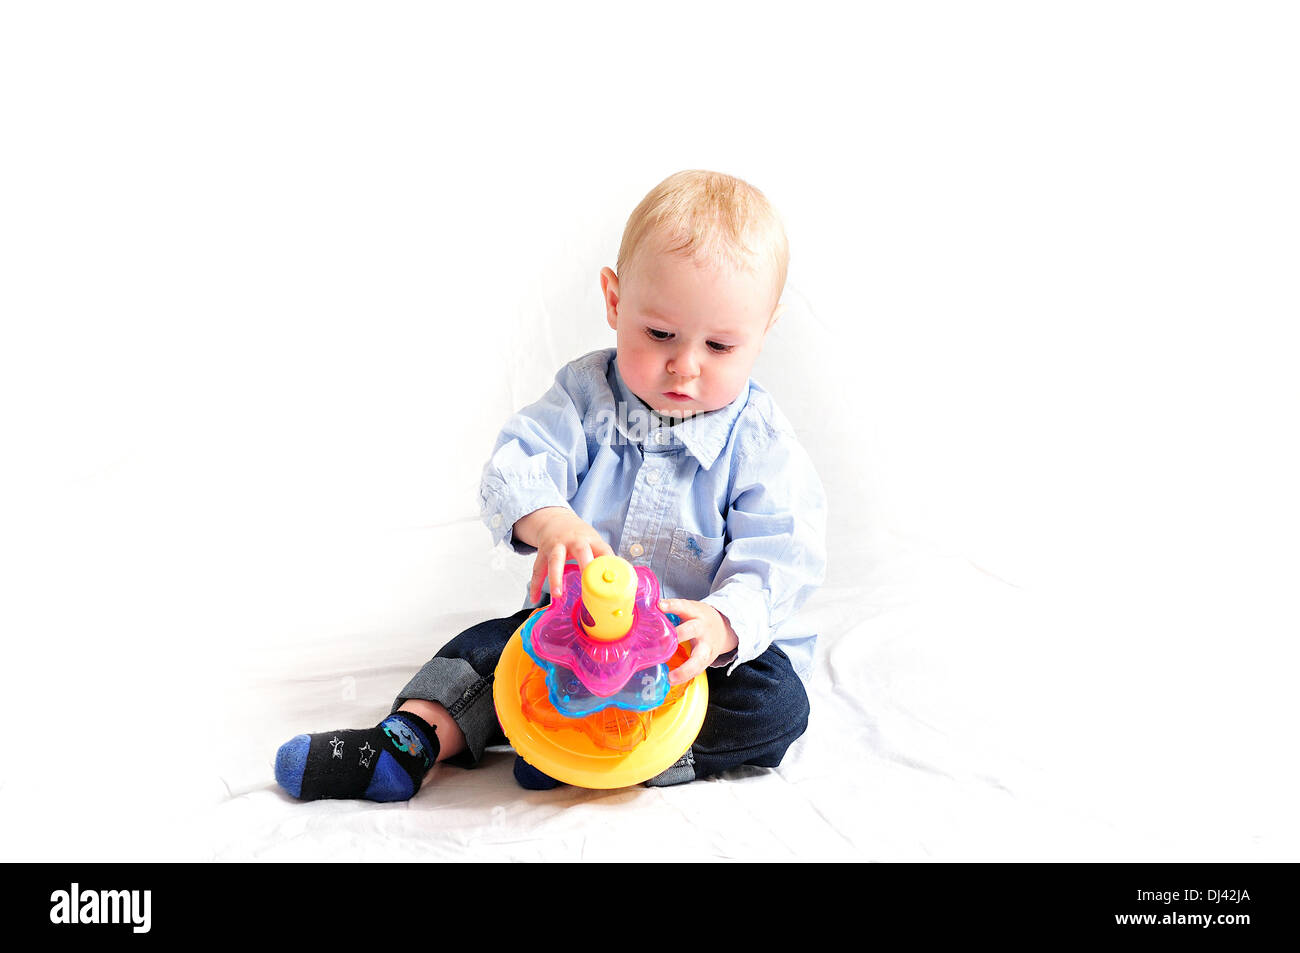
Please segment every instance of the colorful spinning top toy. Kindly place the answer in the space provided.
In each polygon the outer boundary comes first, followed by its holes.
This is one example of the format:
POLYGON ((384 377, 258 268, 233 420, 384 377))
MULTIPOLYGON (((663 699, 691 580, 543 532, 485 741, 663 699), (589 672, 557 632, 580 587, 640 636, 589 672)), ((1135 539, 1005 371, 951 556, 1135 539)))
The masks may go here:
POLYGON ((660 586, 653 572, 613 555, 594 558, 581 573, 574 562, 565 566, 562 597, 533 612, 507 643, 495 672, 494 699, 497 715, 507 739, 526 762, 555 779, 587 788, 613 788, 641 783, 671 766, 689 747, 700 730, 707 705, 707 678, 703 672, 686 685, 669 686, 667 673, 689 657, 687 648, 679 644, 674 619, 659 610, 660 586))

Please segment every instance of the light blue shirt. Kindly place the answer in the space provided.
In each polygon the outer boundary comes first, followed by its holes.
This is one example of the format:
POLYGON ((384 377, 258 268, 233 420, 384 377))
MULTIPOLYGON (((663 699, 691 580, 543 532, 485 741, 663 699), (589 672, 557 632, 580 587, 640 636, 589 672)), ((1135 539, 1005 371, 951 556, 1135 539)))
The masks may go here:
POLYGON ((813 464, 769 394, 752 379, 729 406, 667 426, 624 386, 612 348, 591 352, 561 368, 552 387, 539 400, 516 413, 503 428, 483 472, 480 490, 481 514, 497 543, 509 542, 517 553, 530 554, 536 550, 512 537, 515 521, 544 506, 568 506, 603 537, 620 557, 654 571, 666 596, 708 602, 728 619, 740 642, 735 656, 717 660, 733 668, 755 658, 775 643, 787 654, 797 674, 808 681, 817 634, 800 625, 796 612, 824 579, 826 556, 826 497, 813 464))

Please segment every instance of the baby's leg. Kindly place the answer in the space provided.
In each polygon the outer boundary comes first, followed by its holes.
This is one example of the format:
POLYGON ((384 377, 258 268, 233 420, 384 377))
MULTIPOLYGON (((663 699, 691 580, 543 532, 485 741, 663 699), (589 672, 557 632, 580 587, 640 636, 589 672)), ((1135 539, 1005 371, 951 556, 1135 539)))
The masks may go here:
MULTIPOLYGON (((478 763, 487 745, 507 743, 497 719, 492 696, 493 676, 505 645, 534 610, 524 609, 509 618, 484 622, 467 630, 451 642, 412 679, 399 695, 400 710, 413 710, 423 716, 447 717, 457 734, 445 737, 443 750, 453 763, 470 768, 478 763)), ((558 782, 516 757, 513 774, 520 785, 529 789, 544 790, 556 787, 558 782)))
POLYGON ((679 761, 661 774, 645 783, 649 786, 668 786, 712 775, 744 764, 771 767, 779 765, 787 749, 807 729, 809 705, 805 689, 784 652, 774 646, 750 662, 740 666, 729 676, 724 668, 708 669, 709 703, 701 730, 692 745, 679 761))
POLYGON ((309 735, 298 735, 280 747, 275 760, 275 778, 287 792, 303 800, 327 798, 360 798, 383 802, 409 799, 419 788, 426 773, 440 757, 440 742, 434 726, 411 711, 393 712, 370 729, 341 729, 309 735))
POLYGON ((461 633, 449 643, 414 676, 394 702, 390 715, 373 728, 298 735, 280 748, 276 760, 276 780, 291 794, 306 801, 322 798, 361 798, 379 801, 407 800, 415 794, 435 763, 450 759, 466 767, 477 763, 487 745, 503 742, 492 701, 492 676, 504 645, 530 612, 523 610, 511 617, 485 621, 461 633))
POLYGON ((465 739, 460 727, 441 703, 417 699, 406 699, 397 711, 412 713, 418 716, 434 728, 439 742, 439 751, 435 761, 440 762, 465 750, 465 739))

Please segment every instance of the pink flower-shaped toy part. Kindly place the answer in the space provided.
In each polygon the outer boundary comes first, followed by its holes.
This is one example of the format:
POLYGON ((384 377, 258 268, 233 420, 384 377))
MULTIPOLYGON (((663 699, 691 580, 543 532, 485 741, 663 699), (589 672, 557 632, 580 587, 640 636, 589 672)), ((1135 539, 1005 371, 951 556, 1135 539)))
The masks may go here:
POLYGON ((564 569, 562 597, 551 604, 534 625, 531 637, 533 650, 543 659, 570 668, 589 691, 601 697, 612 696, 625 686, 635 672, 668 661, 676 650, 679 640, 672 624, 658 607, 660 588, 654 573, 646 567, 635 567, 637 582, 633 624, 626 635, 615 641, 601 641, 588 636, 582 625, 581 573, 576 564, 569 563, 564 569))

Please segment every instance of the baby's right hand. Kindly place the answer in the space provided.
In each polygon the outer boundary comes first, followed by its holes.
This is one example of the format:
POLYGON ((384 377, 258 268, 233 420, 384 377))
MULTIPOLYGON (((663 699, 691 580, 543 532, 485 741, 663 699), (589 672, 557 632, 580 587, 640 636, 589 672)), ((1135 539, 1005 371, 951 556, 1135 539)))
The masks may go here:
POLYGON ((567 507, 556 506, 539 509, 518 520, 514 527, 514 535, 523 542, 536 547, 537 551, 529 587, 529 600, 535 602, 540 599, 543 580, 549 576, 552 599, 556 601, 563 593, 563 571, 566 560, 575 558, 581 570, 596 556, 614 554, 611 548, 596 531, 567 507))

